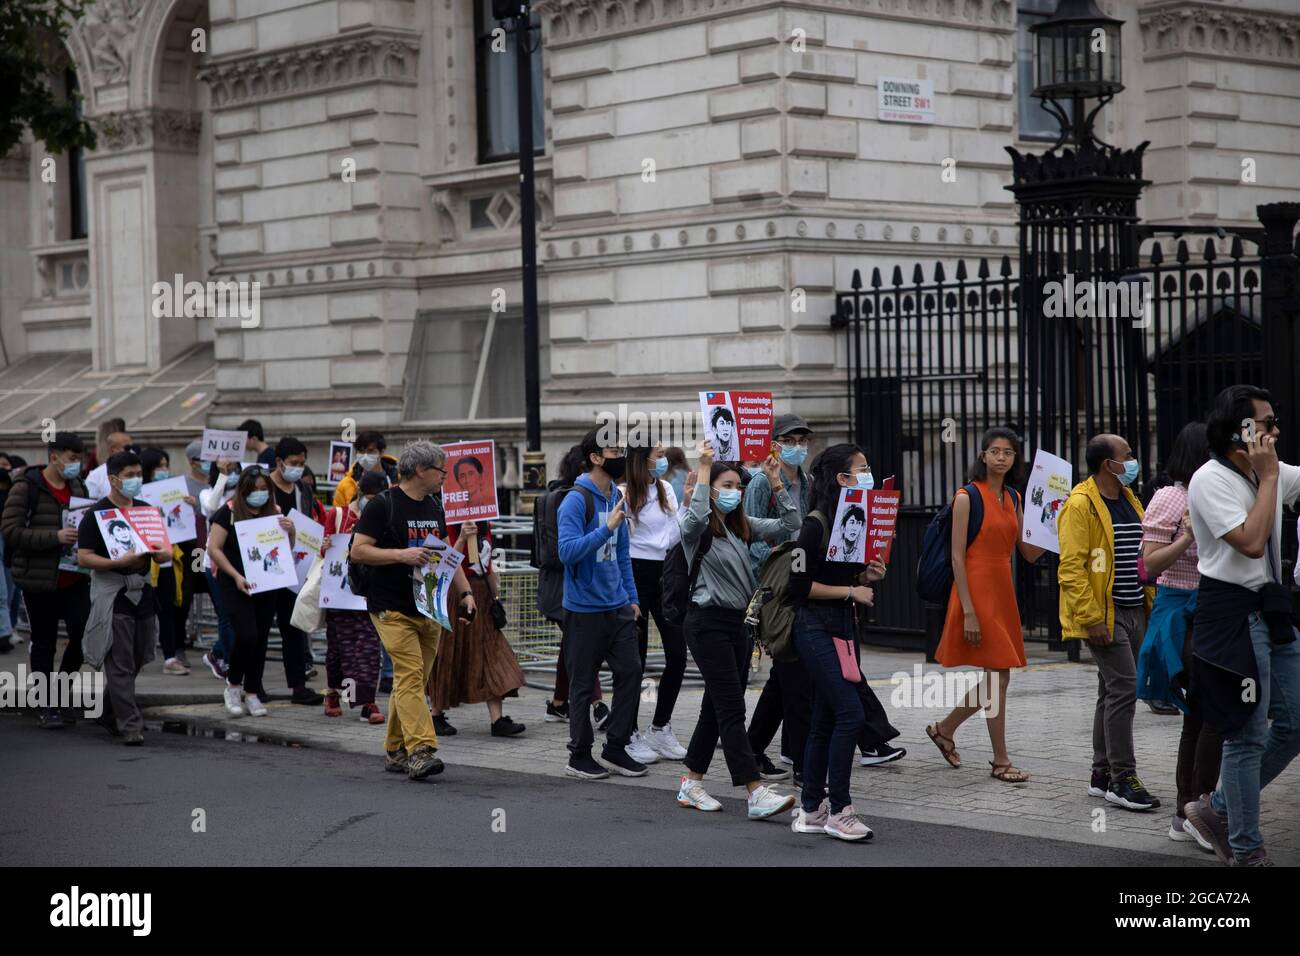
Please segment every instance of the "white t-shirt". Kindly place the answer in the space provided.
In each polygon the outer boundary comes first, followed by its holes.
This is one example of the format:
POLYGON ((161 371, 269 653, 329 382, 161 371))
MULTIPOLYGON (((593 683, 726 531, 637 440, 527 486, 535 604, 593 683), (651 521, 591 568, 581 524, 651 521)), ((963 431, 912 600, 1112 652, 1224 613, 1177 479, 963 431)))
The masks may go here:
POLYGON ((1249 558, 1223 540, 1223 536, 1244 524, 1256 498, 1255 486, 1234 470, 1212 459, 1195 472, 1188 487, 1189 507, 1198 554, 1198 570, 1204 576, 1258 590, 1271 580, 1281 580, 1281 519, 1283 506, 1293 504, 1300 495, 1300 466, 1279 462, 1278 493, 1271 542, 1272 556, 1249 558))
POLYGON ((111 490, 111 485, 108 479, 106 463, 99 465, 89 473, 86 479, 86 487, 89 496, 97 501, 108 496, 111 490))
MULTIPOLYGON (((669 508, 667 514, 660 506, 658 497, 652 486, 647 493, 647 499, 633 520, 627 520, 629 527, 629 554, 630 558, 661 561, 665 559, 668 550, 680 542, 680 532, 677 520, 678 503, 674 491, 668 482, 661 479, 657 482, 663 488, 669 508)), ((625 492, 625 484, 619 487, 625 492)))

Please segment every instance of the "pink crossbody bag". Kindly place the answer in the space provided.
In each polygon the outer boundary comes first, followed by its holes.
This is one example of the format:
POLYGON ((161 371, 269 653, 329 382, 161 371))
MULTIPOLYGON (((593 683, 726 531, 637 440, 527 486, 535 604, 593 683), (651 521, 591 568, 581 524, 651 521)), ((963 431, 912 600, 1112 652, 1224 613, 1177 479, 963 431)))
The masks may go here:
POLYGON ((840 665, 842 675, 845 680, 854 684, 862 682, 862 678, 854 651, 853 641, 837 637, 833 637, 832 639, 840 665))

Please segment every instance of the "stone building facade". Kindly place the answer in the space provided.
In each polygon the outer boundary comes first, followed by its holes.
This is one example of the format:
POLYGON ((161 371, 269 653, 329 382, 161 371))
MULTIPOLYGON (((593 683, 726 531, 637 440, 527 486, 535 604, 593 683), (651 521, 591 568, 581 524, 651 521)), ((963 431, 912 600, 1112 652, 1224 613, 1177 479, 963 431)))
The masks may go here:
MULTIPOLYGON (((517 172, 508 144, 514 109, 509 50, 494 49, 489 0, 101 0, 71 36, 62 73, 102 132, 91 154, 48 157, 36 142, 0 161, 0 343, 10 368, 0 374, 0 428, 9 446, 22 446, 47 416, 81 427, 121 410, 135 431, 169 442, 255 414, 273 435, 295 432, 321 446, 350 420, 399 436, 496 437, 513 466, 524 426, 517 172), (175 278, 259 283, 260 323, 245 328, 238 317, 154 315, 152 285, 175 278)), ((1015 254, 1016 233, 1006 146, 1045 149, 1043 117, 1026 94, 1025 26, 1052 10, 1053 0, 535 0, 541 63, 537 206, 542 317, 542 421, 550 460, 603 410, 628 405, 689 412, 701 387, 766 388, 828 435, 844 429, 844 343, 828 326, 834 294, 856 268, 1015 254), (927 81, 934 88, 933 122, 886 122, 879 116, 879 85, 886 78, 927 81)), ((1300 182, 1300 12, 1291 0, 1102 0, 1107 13, 1122 18, 1124 93, 1102 113, 1102 137, 1123 146, 1149 140, 1144 220, 1252 225, 1256 204, 1295 198, 1300 182), (1256 181, 1241 181, 1248 158, 1256 181)))

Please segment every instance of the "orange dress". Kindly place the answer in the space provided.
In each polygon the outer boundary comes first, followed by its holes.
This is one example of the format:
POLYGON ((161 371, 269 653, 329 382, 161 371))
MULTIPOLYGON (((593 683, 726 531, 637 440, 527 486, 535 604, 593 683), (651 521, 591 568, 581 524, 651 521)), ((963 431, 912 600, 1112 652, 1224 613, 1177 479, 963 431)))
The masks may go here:
POLYGON ((1011 495, 1005 493, 1002 505, 982 480, 974 483, 983 498, 984 514, 979 533, 966 551, 966 567, 969 587, 981 631, 981 643, 972 646, 964 639, 964 614, 955 582, 951 590, 944 630, 934 657, 943 666, 973 666, 996 670, 1026 666, 1020 616, 1012 576, 1011 556, 1017 542, 1019 527, 1016 509, 1011 495))

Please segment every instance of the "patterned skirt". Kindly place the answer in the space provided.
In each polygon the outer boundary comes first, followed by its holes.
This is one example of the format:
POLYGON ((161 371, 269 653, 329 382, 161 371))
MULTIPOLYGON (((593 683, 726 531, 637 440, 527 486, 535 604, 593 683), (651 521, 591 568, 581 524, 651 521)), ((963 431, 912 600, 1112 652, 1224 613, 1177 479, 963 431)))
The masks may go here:
POLYGON ((518 689, 525 685, 525 677, 504 634, 493 625, 489 609, 491 597, 486 581, 480 577, 471 577, 470 583, 477 610, 474 621, 469 623, 456 619, 453 633, 449 636, 445 631, 441 637, 428 689, 433 709, 440 712, 465 704, 478 704, 493 699, 518 696, 518 689))

